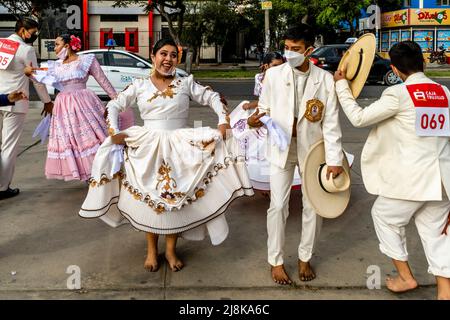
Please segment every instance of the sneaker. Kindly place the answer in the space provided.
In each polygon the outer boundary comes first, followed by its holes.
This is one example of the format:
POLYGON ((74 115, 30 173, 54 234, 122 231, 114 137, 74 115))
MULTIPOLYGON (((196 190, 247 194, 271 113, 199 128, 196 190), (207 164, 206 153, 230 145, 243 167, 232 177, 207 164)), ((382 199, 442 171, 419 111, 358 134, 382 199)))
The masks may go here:
POLYGON ((18 188, 14 189, 8 188, 8 189, 4 191, 0 191, 0 200, 11 198, 16 196, 19 195, 20 191, 18 188))

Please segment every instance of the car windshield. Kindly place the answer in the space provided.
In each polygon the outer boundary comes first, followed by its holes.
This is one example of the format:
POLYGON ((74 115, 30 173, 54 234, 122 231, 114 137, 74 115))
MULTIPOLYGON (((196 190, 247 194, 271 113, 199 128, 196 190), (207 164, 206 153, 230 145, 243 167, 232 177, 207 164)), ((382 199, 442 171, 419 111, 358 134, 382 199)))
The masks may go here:
POLYGON ((151 63, 150 59, 145 58, 137 54, 131 52, 127 52, 130 54, 136 57, 145 61, 146 61, 151 64, 151 63))

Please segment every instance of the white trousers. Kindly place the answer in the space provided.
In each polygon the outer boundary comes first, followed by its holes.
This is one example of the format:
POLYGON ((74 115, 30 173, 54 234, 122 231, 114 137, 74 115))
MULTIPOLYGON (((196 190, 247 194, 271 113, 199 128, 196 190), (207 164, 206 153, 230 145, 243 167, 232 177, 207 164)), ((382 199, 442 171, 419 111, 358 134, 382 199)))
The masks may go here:
MULTIPOLYGON (((289 203, 291 188, 296 166, 301 167, 298 162, 297 151, 297 140, 292 138, 287 162, 285 168, 281 168, 271 164, 270 181, 270 186, 271 202, 267 214, 268 246, 268 261, 270 265, 276 266, 284 264, 283 255, 283 251, 285 240, 285 231, 286 221, 289 215, 289 203)), ((301 261, 307 262, 311 259, 317 239, 318 239, 322 223, 322 218, 316 214, 309 201, 303 193, 302 202, 303 204, 301 240, 298 249, 298 256, 301 261)))
POLYGON ((377 235, 380 242, 380 248, 381 252, 396 260, 403 261, 408 261, 408 256, 405 232, 405 227, 413 216, 421 240, 428 263, 428 272, 436 276, 450 278, 450 235, 441 234, 447 222, 450 208, 450 202, 444 192, 443 201, 431 201, 427 202, 399 200, 379 196, 376 200, 372 208, 372 215, 377 235))
POLYGON ((0 111, 0 128, 2 133, 1 138, 0 174, 0 191, 4 191, 7 190, 12 180, 18 152, 19 142, 25 123, 26 113, 15 113, 4 111, 0 111))

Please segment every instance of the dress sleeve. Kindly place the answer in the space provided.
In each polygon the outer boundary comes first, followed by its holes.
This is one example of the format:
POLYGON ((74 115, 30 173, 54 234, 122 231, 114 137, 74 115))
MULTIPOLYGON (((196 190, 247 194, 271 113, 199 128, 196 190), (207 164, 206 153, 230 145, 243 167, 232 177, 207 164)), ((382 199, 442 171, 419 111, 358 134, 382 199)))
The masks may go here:
MULTIPOLYGON (((31 78, 31 80, 41 101, 45 103, 51 102, 51 99, 49 95, 46 87, 45 84, 40 83, 31 78)), ((30 46, 31 47, 27 48, 25 59, 24 64, 25 62, 25 66, 30 66, 37 67, 39 66, 37 60, 36 53, 34 48, 30 46)))
POLYGON ((125 90, 118 94, 116 98, 112 100, 107 104, 108 116, 107 115, 108 132, 110 136, 114 135, 120 132, 119 125, 119 113, 125 111, 127 107, 134 103, 137 98, 137 90, 138 82, 143 80, 135 80, 132 84, 128 86, 125 90))
POLYGON ((93 76, 95 79, 108 95, 111 99, 114 99, 117 95, 117 93, 113 86, 104 73, 97 59, 94 56, 94 58, 91 65, 89 70, 89 74, 93 76))
POLYGON ((191 99, 203 105, 209 105, 215 112, 219 118, 219 125, 228 123, 227 118, 227 112, 226 108, 221 101, 220 94, 214 91, 209 87, 201 85, 194 81, 193 76, 191 75, 187 78, 189 93, 191 99))

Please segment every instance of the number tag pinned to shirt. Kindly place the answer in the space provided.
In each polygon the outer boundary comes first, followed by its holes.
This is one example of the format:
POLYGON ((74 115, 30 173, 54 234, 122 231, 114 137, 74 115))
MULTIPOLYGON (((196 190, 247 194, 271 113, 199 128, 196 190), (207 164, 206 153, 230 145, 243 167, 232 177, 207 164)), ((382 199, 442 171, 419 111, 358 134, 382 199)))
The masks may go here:
POLYGON ((407 89, 410 95, 416 110, 416 124, 415 122, 416 134, 419 136, 450 136, 450 130, 449 107, 448 98, 442 86, 434 83, 423 83, 421 84, 407 85, 407 89))
POLYGON ((18 42, 12 40, 6 39, 0 39, 0 70, 6 70, 12 61, 20 45, 18 42))

